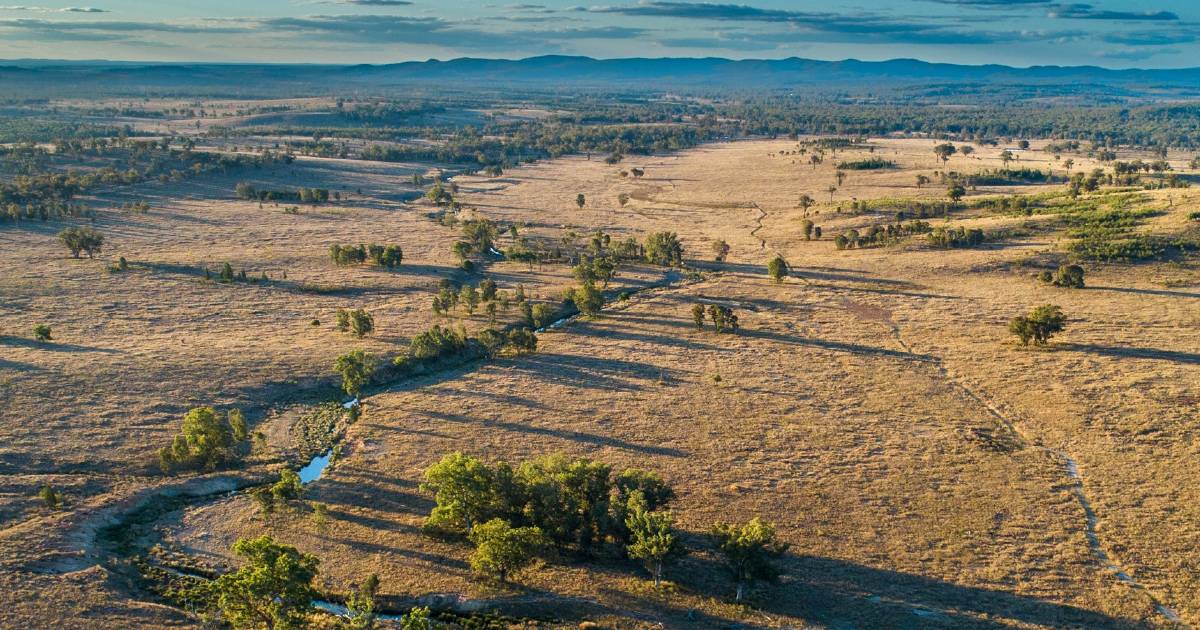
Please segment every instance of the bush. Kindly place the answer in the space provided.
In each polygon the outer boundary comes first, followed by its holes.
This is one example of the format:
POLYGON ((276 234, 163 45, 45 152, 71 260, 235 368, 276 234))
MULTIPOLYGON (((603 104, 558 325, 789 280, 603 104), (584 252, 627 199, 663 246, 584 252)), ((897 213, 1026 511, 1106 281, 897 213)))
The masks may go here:
POLYGON ((33 329, 33 333, 36 340, 41 342, 52 341, 52 331, 50 326, 46 324, 36 324, 33 329))
POLYGON ((170 447, 163 447, 159 452, 160 466, 165 473, 182 468, 200 468, 211 470, 235 458, 237 446, 248 439, 248 431, 241 411, 235 409, 223 414, 210 407, 198 407, 190 410, 184 417, 180 434, 176 435, 170 447))
POLYGON ((361 338, 373 332, 374 328, 374 322, 373 317, 365 310, 360 308, 352 310, 344 309, 339 309, 336 314, 337 330, 344 332, 349 332, 357 338, 361 338))
POLYGON ((531 307, 531 322, 534 328, 542 328, 554 322, 558 312, 549 304, 545 303, 538 303, 531 307))
POLYGON ((537 346, 537 339, 536 335, 532 329, 525 327, 519 327, 510 331, 508 335, 508 345, 512 350, 518 354, 524 354, 534 352, 537 346))
POLYGON ((1043 305, 1036 308, 1028 315, 1016 317, 1010 321, 1008 329, 1014 335, 1018 336, 1023 346, 1028 346, 1029 342, 1033 341, 1035 345, 1044 345, 1055 334, 1065 329, 1066 318, 1059 307, 1055 305, 1043 305))
POLYGON ((1040 274, 1039 278, 1044 282, 1052 284, 1055 286, 1069 288, 1084 288, 1084 272, 1083 268, 1077 265, 1061 265, 1053 275, 1047 271, 1040 274))
POLYGON ((592 317, 598 314, 604 305, 603 295, 591 282, 587 282, 572 290, 570 294, 570 298, 578 310, 585 315, 592 317))
POLYGON ((68 248, 74 258, 79 258, 80 253, 86 253, 89 259, 101 252, 104 239, 103 235, 94 229, 86 227, 73 227, 62 230, 58 235, 59 240, 68 248))
POLYGON ((64 501, 62 493, 56 490, 51 486, 47 484, 40 489, 38 495, 45 505, 52 510, 58 510, 63 505, 64 501))

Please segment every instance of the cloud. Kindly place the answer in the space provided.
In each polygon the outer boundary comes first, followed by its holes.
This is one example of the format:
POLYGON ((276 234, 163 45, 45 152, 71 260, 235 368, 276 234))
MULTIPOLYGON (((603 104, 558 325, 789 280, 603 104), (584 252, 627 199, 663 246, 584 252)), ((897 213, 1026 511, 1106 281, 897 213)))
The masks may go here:
POLYGON ((1153 50, 1125 49, 1120 50, 1113 50, 1100 52, 1097 56, 1106 59, 1128 61, 1140 61, 1161 55, 1175 55, 1182 52, 1176 49, 1157 49, 1153 50))
POLYGON ((407 0, 338 0, 338 3, 352 5, 378 7, 401 6, 410 6, 414 3, 407 0))
POLYGON ((1196 42, 1200 37, 1200 32, 1183 30, 1169 31, 1159 30, 1151 31, 1138 31, 1111 33, 1104 34, 1101 38, 1105 42, 1130 46, 1165 46, 1196 42))
POLYGON ((924 0, 933 3, 968 7, 994 9, 1030 7, 1044 7, 1047 5, 1052 4, 1051 0, 924 0))
POLYGON ((0 6, 0 10, 9 11, 21 11, 45 13, 107 13, 107 10, 91 7, 77 7, 55 8, 19 5, 13 6, 0 6))
POLYGON ((82 21, 57 21, 27 18, 0 19, 0 31, 6 32, 6 36, 24 39, 36 39, 46 41, 73 41, 118 42, 133 44, 150 45, 142 39, 131 35, 156 33, 171 34, 228 34, 249 32, 244 26, 175 24, 158 22, 143 22, 96 20, 82 21))
POLYGON ((1179 21, 1179 16, 1173 12, 1161 10, 1155 11, 1140 12, 1097 10, 1090 4, 1069 4, 1067 5, 1057 5, 1049 11, 1048 16, 1053 18, 1070 19, 1104 20, 1121 21, 1179 21))

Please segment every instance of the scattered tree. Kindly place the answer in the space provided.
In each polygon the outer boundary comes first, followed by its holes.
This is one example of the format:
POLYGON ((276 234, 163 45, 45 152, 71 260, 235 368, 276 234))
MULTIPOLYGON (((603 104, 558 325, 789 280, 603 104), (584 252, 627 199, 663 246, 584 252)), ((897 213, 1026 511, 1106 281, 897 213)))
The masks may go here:
POLYGON ((349 396, 357 398, 363 388, 369 381, 376 367, 377 362, 374 356, 361 349, 357 349, 337 357, 333 367, 334 371, 342 377, 342 389, 349 396))
POLYGON ((774 528, 770 524, 755 518, 743 525, 719 524, 714 527, 711 534, 713 541, 722 557, 726 569, 736 585, 736 601, 742 601, 746 588, 759 579, 772 582, 778 579, 779 571, 774 562, 785 553, 790 545, 777 540, 774 528))
POLYGON ((768 262, 767 268, 769 276, 777 283, 781 283, 788 274, 788 266, 785 260, 781 256, 777 255, 768 262))
POLYGON ((85 227, 71 227, 63 230, 58 234, 58 238, 67 248, 74 258, 79 258, 81 252, 87 254, 88 258, 92 258, 102 250, 104 238, 102 234, 93 228, 85 227))
POLYGON ((631 514, 625 523, 629 530, 631 541, 627 548, 630 558, 644 561, 653 576, 655 589, 660 588, 664 563, 684 553, 683 547, 678 537, 673 530, 673 516, 668 512, 656 512, 640 510, 631 514))
POLYGON ((1054 334, 1065 330, 1066 317, 1058 306, 1049 304, 1036 307, 1030 314, 1017 317, 1011 320, 1008 327, 1010 332, 1019 337, 1023 346, 1027 346, 1031 340, 1037 345, 1045 345, 1054 334))

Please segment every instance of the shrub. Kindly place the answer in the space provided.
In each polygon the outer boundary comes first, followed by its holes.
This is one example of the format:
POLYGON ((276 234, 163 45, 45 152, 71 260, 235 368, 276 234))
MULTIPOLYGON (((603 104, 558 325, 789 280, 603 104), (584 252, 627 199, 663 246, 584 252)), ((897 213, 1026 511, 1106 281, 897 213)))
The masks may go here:
POLYGON ((553 322, 558 312, 552 306, 546 303, 539 303, 531 306, 531 322, 534 328, 543 328, 553 322))
POLYGON ((159 454, 160 466, 165 473, 180 468, 199 467, 210 471, 235 458, 237 446, 248 438, 246 424, 239 409, 223 414, 210 407, 198 407, 190 410, 184 417, 180 434, 176 435, 171 446, 160 449, 159 454))
POLYGON ((51 486, 47 484, 40 489, 38 495, 45 505, 52 510, 57 510, 63 505, 64 501, 62 493, 56 490, 51 486))
POLYGON ((357 338, 361 338, 373 332, 374 328, 374 323, 373 316, 362 308, 353 310, 343 309, 339 309, 336 314, 337 330, 344 332, 349 332, 357 338))
POLYGON ((36 324, 33 329, 33 333, 36 340, 40 342, 52 341, 52 331, 50 326, 46 324, 36 324))
POLYGON ((1069 288, 1084 288, 1084 272, 1083 268, 1077 265, 1061 265, 1051 278, 1049 272, 1044 272, 1043 280, 1051 283, 1055 286, 1069 288))
POLYGON ((1055 305, 1043 305, 1034 309, 1030 314, 1016 317, 1010 321, 1008 328, 1010 332, 1020 338, 1022 345, 1027 346, 1031 340, 1036 345, 1044 345, 1055 334, 1065 329, 1066 318, 1059 307, 1055 305))
POLYGON ((536 527, 512 527, 507 521, 497 518, 480 525, 471 532, 469 539, 477 547, 470 558, 471 567, 477 572, 485 575, 497 577, 501 583, 506 582, 509 575, 530 565, 538 552, 545 545, 545 539, 540 529, 536 527))
POLYGON ((705 307, 701 304, 695 304, 692 308, 692 314, 696 327, 698 331, 703 330, 705 318, 705 307))
POLYGON ((716 262, 724 262, 726 259, 731 249, 727 242, 723 240, 717 240, 712 243, 712 250, 713 250, 716 262))
POLYGON ((534 352, 537 346, 537 339, 536 335, 532 329, 525 327, 519 327, 510 331, 508 335, 508 346, 514 350, 517 354, 524 354, 534 352))
POLYGON ((94 229, 86 227, 71 227, 63 230, 58 234, 58 238, 68 249, 74 258, 79 258, 80 253, 86 253, 89 259, 101 252, 104 239, 103 235, 94 229))

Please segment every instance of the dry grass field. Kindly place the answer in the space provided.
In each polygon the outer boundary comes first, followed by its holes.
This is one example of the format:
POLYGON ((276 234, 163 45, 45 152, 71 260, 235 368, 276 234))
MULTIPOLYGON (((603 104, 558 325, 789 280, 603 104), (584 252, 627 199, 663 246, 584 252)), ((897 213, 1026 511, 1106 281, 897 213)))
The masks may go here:
MULTIPOLYGON (((536 354, 481 362, 401 382, 364 398, 364 416, 347 430, 339 458, 305 496, 328 505, 332 521, 319 528, 302 512, 263 518, 244 493, 193 504, 156 522, 163 547, 192 555, 209 568, 229 567, 232 541, 265 532, 320 557, 322 586, 341 593, 368 572, 380 574, 384 602, 395 608, 434 600, 468 607, 487 601, 507 611, 623 627, 1006 628, 1134 628, 1200 624, 1200 263, 1189 257, 1135 264, 1085 263, 1088 288, 1073 291, 1039 283, 1033 274, 1063 258, 1067 235, 1053 217, 970 209, 950 214, 949 224, 1010 231, 1011 237, 971 249, 930 249, 919 236, 890 247, 837 250, 835 235, 895 220, 888 213, 848 211, 851 200, 945 199, 945 185, 915 186, 916 175, 1001 167, 999 146, 937 163, 930 139, 877 139, 811 166, 792 140, 762 140, 720 144, 612 165, 575 156, 513 168, 500 177, 455 176, 468 214, 521 225, 524 235, 551 240, 601 229, 621 239, 663 230, 677 231, 699 276, 651 289, 540 337, 536 354), (514 462, 557 451, 659 472, 679 494, 671 508, 696 551, 667 571, 668 587, 656 593, 644 572, 616 556, 552 558, 504 589, 472 578, 466 544, 430 538, 419 527, 434 503, 418 486, 425 468, 452 450, 514 462), (781 583, 753 590, 749 606, 736 606, 703 536, 714 522, 769 519, 790 546, 781 583), (1007 320, 1045 302, 1061 305, 1068 329, 1044 349, 1022 349, 1006 331, 1007 320), (737 335, 694 330, 691 305, 713 301, 734 306, 742 327, 737 335), (850 172, 829 199, 837 162, 873 156, 897 162, 895 169, 850 172), (764 263, 778 252, 793 270, 782 284, 768 279, 764 263), (824 230, 820 240, 805 240, 800 195, 816 199, 806 215, 824 230), (711 245, 720 238, 732 247, 727 263, 712 263, 711 245), (636 165, 646 173, 636 178, 618 174, 636 165)), ((143 496, 183 482, 158 475, 154 457, 192 405, 242 406, 271 443, 255 455, 247 474, 296 460, 287 425, 300 407, 329 394, 332 357, 356 346, 389 356, 436 320, 428 304, 440 278, 462 277, 450 248, 459 233, 430 219, 431 203, 414 201, 410 175, 428 166, 301 158, 292 166, 127 191, 152 203, 147 214, 104 211, 96 223, 110 241, 101 260, 70 260, 49 225, 30 231, 0 231, 0 347, 0 464, 5 475, 0 500, 0 625, 117 627, 192 624, 180 611, 136 599, 131 585, 98 558, 93 533, 143 496), (233 200, 233 186, 241 180, 276 186, 324 186, 344 193, 342 201, 285 215, 281 206, 233 200), (400 242, 406 258, 396 271, 332 266, 329 244, 400 242), (361 341, 334 330, 334 310, 363 305, 376 316, 377 333, 361 341), (268 283, 205 283, 202 269, 227 262, 268 283), (35 498, 44 482, 66 490, 69 509, 51 514, 35 498), (54 344, 30 342, 28 330, 41 321, 54 325, 54 344), (121 255, 132 270, 114 275, 105 266, 121 255), (47 610, 32 593, 61 604, 47 610)), ((1166 234, 1194 231, 1186 216, 1200 208, 1200 192, 1176 189, 1143 192, 1136 203, 1161 211, 1138 228, 1166 234)), ((498 262, 485 271, 507 291, 518 284, 546 299, 573 283, 569 268, 498 262)), ((621 269, 615 287, 641 287, 661 279, 661 269, 621 269)), ((981 187, 966 198, 1062 189, 1055 185, 981 187)), ((1013 165, 1065 170, 1035 145, 1013 165)), ((1075 155, 1075 171, 1098 166, 1075 155)))

